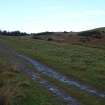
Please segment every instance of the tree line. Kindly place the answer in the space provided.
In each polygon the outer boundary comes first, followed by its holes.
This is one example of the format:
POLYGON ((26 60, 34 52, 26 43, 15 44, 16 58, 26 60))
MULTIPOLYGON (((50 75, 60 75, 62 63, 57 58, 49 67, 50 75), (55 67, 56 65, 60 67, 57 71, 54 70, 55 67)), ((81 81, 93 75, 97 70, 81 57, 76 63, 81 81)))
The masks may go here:
POLYGON ((29 34, 25 32, 15 31, 10 32, 5 30, 4 31, 0 30, 0 35, 7 36, 25 36, 29 35, 29 34))

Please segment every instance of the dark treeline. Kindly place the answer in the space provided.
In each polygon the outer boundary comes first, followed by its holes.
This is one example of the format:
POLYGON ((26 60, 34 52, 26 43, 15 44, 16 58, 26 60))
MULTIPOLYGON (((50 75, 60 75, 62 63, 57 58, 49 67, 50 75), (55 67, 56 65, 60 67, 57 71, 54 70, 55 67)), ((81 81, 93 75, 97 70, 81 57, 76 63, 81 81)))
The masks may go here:
POLYGON ((10 32, 5 30, 3 31, 0 30, 0 35, 7 36, 25 36, 29 35, 29 34, 25 32, 15 31, 10 32))
POLYGON ((25 36, 29 35, 34 36, 47 35, 53 34, 55 32, 45 32, 37 33, 33 33, 29 34, 25 32, 16 31, 12 31, 12 32, 4 30, 5 31, 0 30, 0 35, 7 36, 25 36))

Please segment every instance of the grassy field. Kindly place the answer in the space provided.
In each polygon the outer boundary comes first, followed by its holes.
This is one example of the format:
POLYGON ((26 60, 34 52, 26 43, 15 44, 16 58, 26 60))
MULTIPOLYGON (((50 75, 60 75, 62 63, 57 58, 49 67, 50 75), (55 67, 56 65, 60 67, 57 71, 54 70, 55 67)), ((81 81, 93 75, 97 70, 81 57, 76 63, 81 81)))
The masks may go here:
MULTIPOLYGON (((52 42, 43 41, 30 39, 20 38, 10 38, 2 37, 1 39, 0 37, 0 42, 5 43, 8 45, 12 46, 14 48, 19 52, 21 52, 33 58, 37 59, 46 64, 49 65, 57 70, 62 73, 66 75, 81 81, 88 84, 92 85, 101 90, 104 90, 105 92, 105 50, 100 48, 93 48, 88 46, 67 44, 63 44, 52 42)), ((67 92, 71 94, 83 103, 85 103, 85 105, 104 105, 105 103, 103 100, 101 100, 95 97, 90 96, 85 93, 81 92, 73 87, 69 88, 63 84, 56 82, 58 81, 52 80, 51 81, 57 85, 62 88, 63 87, 67 92)), ((40 105, 39 103, 38 105, 40 105)), ((55 103, 54 105, 56 105, 55 103)))
POLYGON ((63 73, 69 76, 71 76, 87 83, 95 85, 95 86, 104 90, 105 90, 105 50, 101 49, 88 47, 79 45, 62 44, 50 42, 45 41, 33 40, 29 39, 11 38, 1 38, 0 41, 4 42, 13 47, 18 51, 23 52, 23 53, 28 55, 41 61, 49 65, 63 73))
POLYGON ((49 92, 46 89, 42 87, 36 82, 31 81, 28 77, 25 77, 27 76, 23 74, 18 71, 15 66, 8 64, 3 57, 0 57, 0 105, 60 105, 58 104, 63 105, 67 105, 60 100, 55 97, 49 92))

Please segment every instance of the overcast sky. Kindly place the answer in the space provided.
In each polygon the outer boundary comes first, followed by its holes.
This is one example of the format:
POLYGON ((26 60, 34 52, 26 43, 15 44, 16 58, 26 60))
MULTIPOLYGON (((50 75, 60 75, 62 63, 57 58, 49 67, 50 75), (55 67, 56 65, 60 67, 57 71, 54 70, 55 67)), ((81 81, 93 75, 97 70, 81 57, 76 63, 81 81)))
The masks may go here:
POLYGON ((95 28, 98 27, 104 27, 105 25, 105 0, 0 0, 0 29, 5 30, 13 31, 14 30, 18 30, 28 32, 33 32, 52 31, 78 31, 95 28))

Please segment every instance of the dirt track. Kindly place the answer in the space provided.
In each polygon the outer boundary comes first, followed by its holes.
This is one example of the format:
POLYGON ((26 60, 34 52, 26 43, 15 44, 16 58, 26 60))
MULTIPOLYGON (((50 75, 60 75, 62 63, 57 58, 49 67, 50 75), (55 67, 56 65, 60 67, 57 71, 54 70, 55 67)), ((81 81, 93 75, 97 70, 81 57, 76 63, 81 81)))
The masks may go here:
POLYGON ((35 81, 38 81, 40 85, 47 88, 48 90, 49 91, 56 96, 62 99, 66 102, 67 102, 67 105, 80 105, 80 103, 75 99, 71 96, 67 94, 64 90, 60 90, 58 87, 51 83, 47 80, 43 78, 43 74, 45 76, 50 76, 48 77, 53 78, 68 85, 69 86, 73 86, 78 88, 82 91, 84 91, 91 95, 96 96, 101 98, 105 98, 105 94, 104 92, 100 92, 93 87, 92 86, 88 86, 84 84, 82 84, 78 81, 68 78, 65 76, 57 72, 53 69, 41 63, 36 60, 34 60, 21 54, 18 54, 14 49, 7 46, 8 45, 0 44, 0 56, 5 56, 5 57, 9 62, 11 64, 16 66, 18 70, 19 70, 23 73, 24 73, 30 78, 35 81), (29 65, 34 65, 31 67, 29 67, 29 65))
POLYGON ((17 53, 14 49, 9 47, 6 45, 0 43, 0 57, 3 56, 4 56, 9 63, 13 65, 15 65, 16 68, 21 72, 25 74, 31 79, 35 81, 39 82, 40 85, 44 87, 54 95, 58 97, 62 100, 68 104, 66 105, 80 105, 80 103, 75 99, 71 96, 66 93, 65 91, 60 89, 56 86, 51 83, 47 80, 46 80, 42 77, 40 73, 38 73, 36 69, 33 67, 29 67, 29 63, 30 65, 29 61, 26 60, 17 53))

